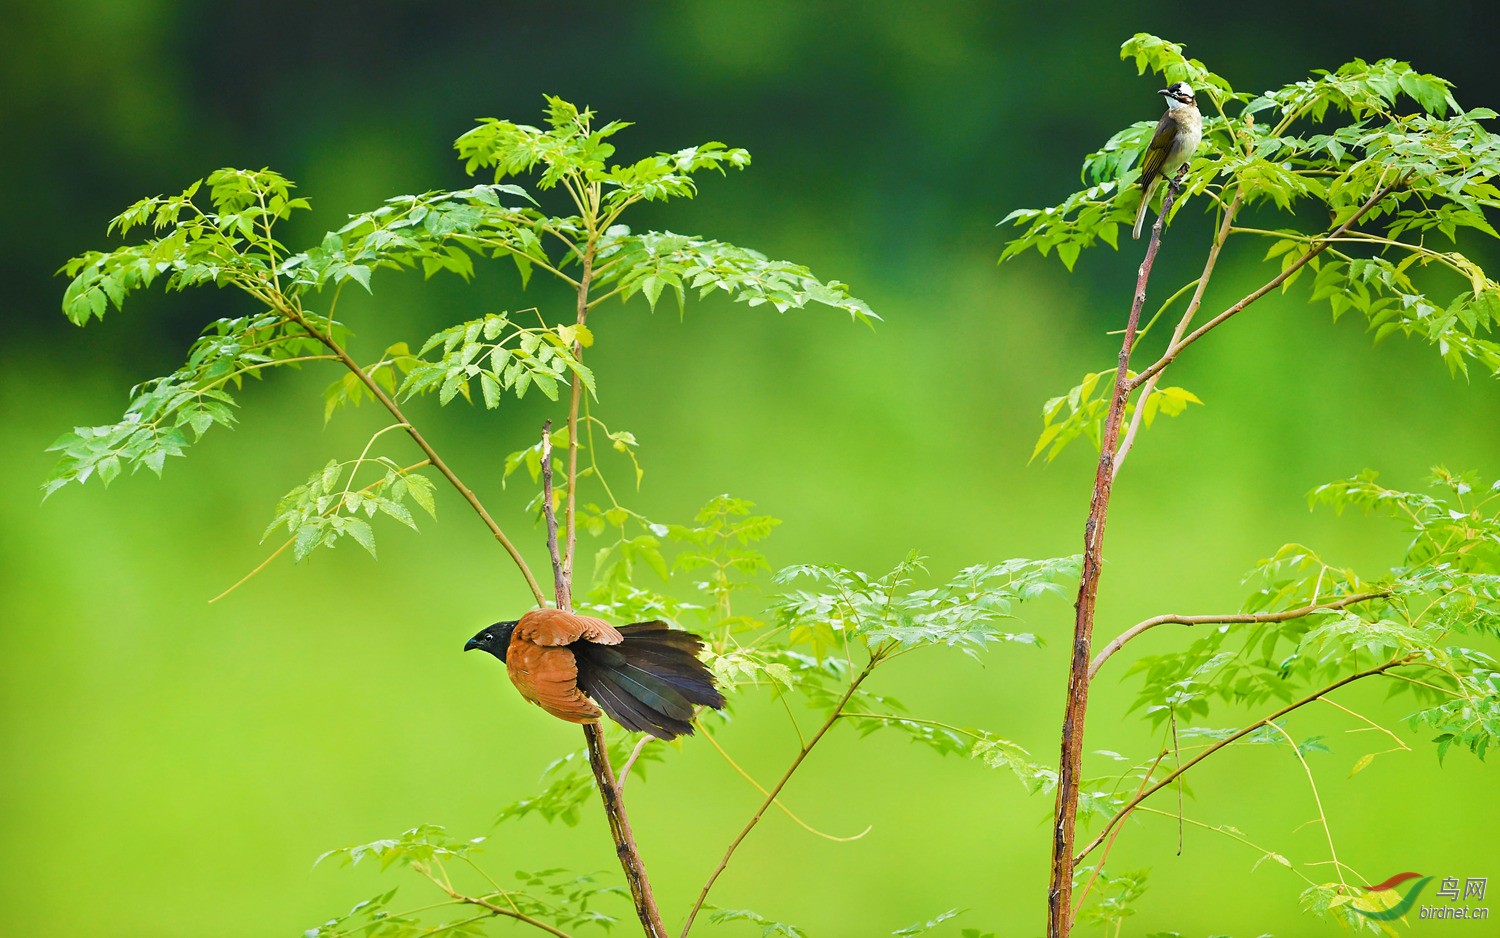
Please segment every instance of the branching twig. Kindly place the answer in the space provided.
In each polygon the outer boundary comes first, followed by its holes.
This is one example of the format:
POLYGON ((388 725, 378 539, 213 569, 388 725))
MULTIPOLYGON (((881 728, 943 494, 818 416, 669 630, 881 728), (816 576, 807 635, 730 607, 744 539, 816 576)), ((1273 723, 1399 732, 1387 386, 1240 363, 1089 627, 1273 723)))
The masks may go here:
POLYGON ((533 926, 558 938, 573 938, 570 934, 540 920, 514 909, 495 904, 483 898, 466 895, 456 890, 446 879, 435 876, 423 868, 417 868, 420 872, 456 901, 481 908, 493 915, 510 918, 533 926))
POLYGON ((1411 662, 1414 656, 1405 656, 1353 674, 1320 689, 1240 729, 1230 736, 1218 741, 1180 766, 1129 801, 1107 821, 1104 827, 1094 839, 1073 857, 1073 863, 1078 863, 1103 842, 1109 833, 1125 819, 1139 804, 1205 759, 1261 727, 1316 700, 1337 689, 1364 678, 1384 673, 1391 669, 1411 662))
MULTIPOLYGON (((1191 299, 1168 342, 1168 348, 1175 346, 1181 339, 1201 304, 1204 293, 1213 273, 1219 255, 1230 233, 1232 222, 1243 200, 1243 191, 1238 191, 1226 210, 1191 299)), ((1117 477, 1123 463, 1131 448, 1143 422, 1146 402, 1157 387, 1160 371, 1147 381, 1136 400, 1136 409, 1114 460, 1113 471, 1117 477)))
POLYGON ((1160 246, 1163 224, 1176 198, 1183 173, 1171 180, 1142 262, 1120 352, 1113 394, 1102 434, 1100 455, 1085 533, 1085 548, 1076 609, 1073 649, 1062 730, 1053 835, 1053 853, 1048 894, 1048 938, 1066 938, 1071 926, 1072 858, 1079 791, 1084 721, 1087 709, 1091 641, 1102 556, 1103 533, 1114 474, 1114 461, 1127 397, 1131 387, 1127 373, 1151 269, 1160 246))
MULTIPOLYGON (((1102 870, 1118 834, 1118 829, 1109 839, 1099 860, 1092 870, 1090 876, 1077 896, 1072 915, 1076 917, 1102 870)), ((1150 782, 1151 776, 1168 751, 1163 749, 1143 774, 1136 794, 1139 795, 1150 782)))
MULTIPOLYGON (((1331 706, 1367 724, 1368 728, 1383 733, 1396 743, 1396 748, 1385 750, 1378 754, 1389 752, 1403 751, 1410 752, 1411 748, 1402 739, 1389 729, 1384 726, 1352 709, 1327 698, 1323 698, 1322 702, 1331 706)), ((1346 732, 1363 732, 1360 730, 1350 730, 1346 732)))
MULTIPOLYGON (((262 571, 294 544, 296 539, 295 535, 288 538, 270 555, 242 578, 216 596, 209 600, 209 604, 216 602, 236 590, 262 571)), ((425 459, 400 470, 402 475, 407 474, 430 464, 430 460, 425 459)), ((364 493, 383 484, 385 480, 381 479, 364 486, 359 492, 364 493)), ((327 514, 336 512, 339 503, 335 503, 327 514)))
POLYGON ((1340 610, 1352 605, 1389 596, 1385 591, 1355 594, 1329 601, 1275 613, 1203 615, 1193 616, 1169 614, 1154 617, 1143 621, 1121 633, 1100 651, 1090 666, 1090 679, 1094 678, 1107 660, 1127 643, 1146 631, 1163 624, 1199 625, 1206 624, 1255 624, 1283 622, 1322 612, 1340 610))
POLYGON ((1306 774, 1318 813, 1319 820, 1324 829, 1332 861, 1341 884, 1347 888, 1343 873, 1343 864, 1339 861, 1333 837, 1323 805, 1320 793, 1310 767, 1295 740, 1286 730, 1274 721, 1268 721, 1264 724, 1275 730, 1285 737, 1306 774))
POLYGON ((591 767, 604 804, 605 812, 617 853, 639 918, 648 938, 665 938, 666 933, 624 806, 622 792, 613 772, 609 758, 603 730, 599 723, 583 725, 591 767))
POLYGON ((767 810, 775 803, 780 793, 807 756, 820 740, 839 719, 844 708, 862 683, 869 675, 882 658, 878 650, 873 653, 862 671, 854 678, 825 721, 801 748, 783 775, 771 789, 751 818, 729 845, 724 855, 708 878, 687 915, 678 938, 686 938, 713 885, 726 868, 738 847, 758 823, 767 810))
POLYGON ((348 353, 341 345, 311 323, 298 307, 282 302, 277 310, 296 323, 327 348, 356 376, 406 431, 430 462, 471 506, 495 538, 510 556, 525 579, 538 604, 544 603, 544 594, 521 554, 473 492, 458 478, 405 415, 399 406, 348 353))
POLYGON ((1221 834, 1262 854, 1262 859, 1273 859, 1299 877, 1309 885, 1316 885, 1313 880, 1294 867, 1286 858, 1247 839, 1227 826, 1216 826, 1171 812, 1167 812, 1144 806, 1138 806, 1135 810, 1143 814, 1152 814, 1177 820, 1183 823, 1221 834))
POLYGON ((1131 390, 1140 387, 1168 366, 1187 347, 1252 303, 1276 288, 1327 248, 1396 188, 1408 179, 1409 175, 1393 185, 1378 185, 1374 193, 1335 230, 1312 246, 1268 282, 1219 314, 1167 349, 1160 359, 1140 373, 1130 384, 1131 390))
POLYGON ((656 738, 649 735, 643 735, 637 743, 623 764, 617 776, 618 784, 622 794, 630 772, 644 751, 645 747, 656 738))
MULTIPOLYGON (((582 381, 575 376, 571 382, 570 403, 568 417, 568 455, 565 527, 566 546, 561 558, 563 573, 561 580, 565 592, 559 594, 557 600, 560 608, 571 609, 571 590, 576 549, 576 489, 579 442, 577 425, 582 395, 582 381)), ((596 248, 596 238, 592 232, 583 254, 582 269, 577 294, 576 322, 579 327, 585 324, 589 306, 588 300, 596 248)), ((575 341, 572 351, 576 361, 582 361, 582 346, 580 341, 575 341)))

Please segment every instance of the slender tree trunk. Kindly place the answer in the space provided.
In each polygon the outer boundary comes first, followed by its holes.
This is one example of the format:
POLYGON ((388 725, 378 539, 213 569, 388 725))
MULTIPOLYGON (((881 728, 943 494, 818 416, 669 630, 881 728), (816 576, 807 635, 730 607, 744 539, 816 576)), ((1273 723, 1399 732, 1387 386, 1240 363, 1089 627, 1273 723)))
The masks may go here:
POLYGON ((1101 449, 1085 532, 1085 547, 1078 596, 1075 605, 1075 626, 1067 696, 1061 734, 1061 747, 1054 818, 1052 862, 1048 893, 1048 938, 1066 938, 1071 928, 1073 851, 1080 780, 1082 747, 1090 676, 1091 641, 1102 559, 1103 535, 1114 475, 1115 455, 1131 384, 1128 370, 1150 274, 1159 247, 1163 225, 1178 192, 1178 180, 1171 180, 1141 266, 1119 356, 1113 394, 1101 437, 1101 449))

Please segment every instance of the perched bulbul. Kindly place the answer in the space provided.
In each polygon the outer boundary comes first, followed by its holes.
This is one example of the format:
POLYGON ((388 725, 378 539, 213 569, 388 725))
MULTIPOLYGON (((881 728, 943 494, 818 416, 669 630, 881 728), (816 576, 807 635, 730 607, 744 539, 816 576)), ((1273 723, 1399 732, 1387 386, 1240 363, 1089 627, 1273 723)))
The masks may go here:
POLYGON ((1142 196, 1133 231, 1133 237, 1139 239, 1143 222, 1155 188, 1162 179, 1170 179, 1191 156, 1201 142, 1202 122, 1192 88, 1184 82, 1178 82, 1158 92, 1165 97, 1167 109, 1156 128, 1142 160, 1139 180, 1142 188, 1142 196))
POLYGON ((703 644, 697 635, 654 621, 615 627, 599 619, 550 608, 531 610, 517 621, 498 622, 467 641, 463 650, 483 649, 506 663, 510 679, 523 697, 560 719, 579 724, 598 723, 601 709, 622 726, 667 740, 694 733, 691 724, 695 704, 721 709, 725 702, 715 685, 712 673, 697 656, 703 644))

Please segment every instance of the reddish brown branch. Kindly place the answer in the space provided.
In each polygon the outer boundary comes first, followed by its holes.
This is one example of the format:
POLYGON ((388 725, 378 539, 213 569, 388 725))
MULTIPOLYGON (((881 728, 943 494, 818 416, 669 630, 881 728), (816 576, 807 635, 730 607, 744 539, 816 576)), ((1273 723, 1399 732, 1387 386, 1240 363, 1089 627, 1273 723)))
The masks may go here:
POLYGON ((646 935, 650 938, 665 938, 666 932, 625 810, 621 788, 615 777, 609 758, 604 734, 600 724, 594 723, 583 726, 587 743, 590 765, 599 788, 618 857, 625 875, 637 913, 646 935))
POLYGON ((1109 493, 1114 481, 1115 452, 1130 390, 1130 354, 1146 300, 1146 286, 1161 243, 1162 222, 1171 212, 1182 176, 1181 172, 1168 186, 1156 224, 1151 226, 1151 239, 1135 282, 1135 299, 1130 305, 1130 316, 1125 323, 1125 339, 1120 346, 1120 361, 1115 370, 1115 386, 1099 447, 1099 467, 1094 476, 1094 496, 1089 502, 1089 516, 1083 530, 1083 571, 1078 583, 1078 601, 1074 604, 1073 635, 1073 659, 1068 674, 1068 696, 1063 710, 1062 751, 1058 759, 1057 803, 1053 813, 1051 878, 1047 890, 1047 938, 1066 938, 1072 926, 1073 862, 1074 827, 1078 818, 1078 784, 1083 761, 1083 722, 1088 710, 1089 678, 1089 654, 1094 634, 1094 606, 1099 594, 1099 577, 1104 548, 1104 522, 1109 510, 1109 493))
POLYGON ((1172 614, 1157 616, 1143 621, 1121 633, 1099 652, 1090 666, 1090 679, 1096 676, 1105 661, 1130 641, 1146 631, 1163 624, 1199 625, 1204 624, 1250 624, 1283 622, 1322 612, 1339 610, 1362 602, 1385 597, 1389 593, 1374 592, 1356 594, 1329 601, 1275 613, 1203 615, 1192 616, 1172 614))
POLYGON ((1101 844, 1114 828, 1118 826, 1140 803, 1167 786, 1190 769, 1210 756, 1261 727, 1319 699, 1339 688, 1367 677, 1383 673, 1393 668, 1410 663, 1414 656, 1404 656, 1375 667, 1352 674, 1286 706, 1220 740, 1193 758, 1182 764, 1149 787, 1140 792, 1113 815, 1094 839, 1073 857, 1072 862, 1076 865, 1101 844))

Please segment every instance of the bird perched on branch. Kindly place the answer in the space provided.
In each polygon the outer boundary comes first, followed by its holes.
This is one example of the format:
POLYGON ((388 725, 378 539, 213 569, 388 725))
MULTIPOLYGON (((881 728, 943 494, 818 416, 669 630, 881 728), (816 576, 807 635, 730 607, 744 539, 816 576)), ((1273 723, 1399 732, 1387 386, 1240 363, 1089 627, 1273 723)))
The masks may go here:
POLYGON ((523 697, 560 719, 578 724, 597 723, 602 711, 629 730, 645 732, 664 740, 694 733, 691 724, 695 704, 721 709, 725 702, 715 685, 713 675, 697 655, 704 644, 698 636, 656 620, 615 627, 600 619, 551 608, 532 609, 517 621, 500 622, 479 632, 465 644, 464 650, 483 649, 506 663, 510 679, 523 697))
POLYGON ((1157 92, 1165 97, 1167 109, 1157 126, 1142 158, 1140 180, 1142 196, 1134 224, 1133 237, 1139 239, 1144 219, 1156 187, 1164 179, 1170 179, 1188 160, 1201 142, 1202 121, 1192 88, 1184 82, 1177 82, 1157 92))

